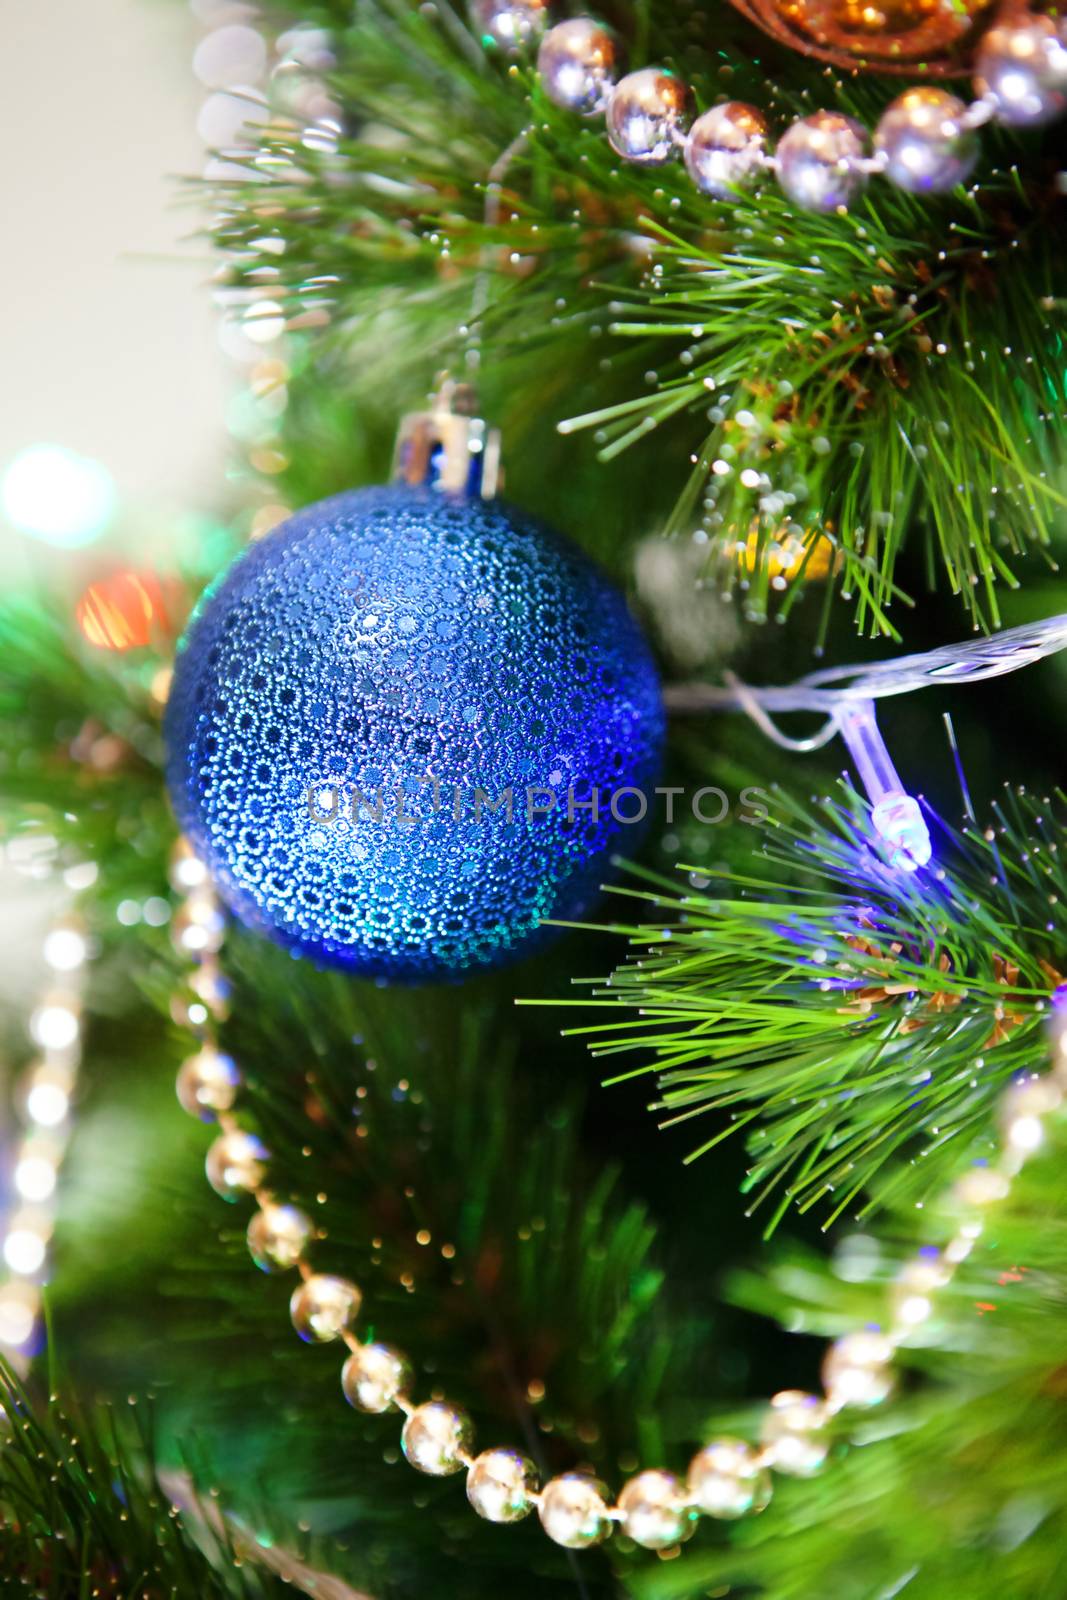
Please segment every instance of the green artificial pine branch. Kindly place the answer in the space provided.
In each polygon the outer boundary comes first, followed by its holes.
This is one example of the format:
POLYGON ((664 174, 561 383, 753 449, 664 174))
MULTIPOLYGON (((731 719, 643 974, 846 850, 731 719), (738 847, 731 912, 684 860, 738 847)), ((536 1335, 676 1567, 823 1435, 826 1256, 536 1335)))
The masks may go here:
MULTIPOLYGON (((250 1082, 248 1108, 277 1154, 278 1180, 325 1223, 324 1264, 355 1275, 367 1294, 367 1331, 398 1340, 444 1392, 473 1405, 483 1440, 528 1444, 531 1411, 546 1466, 588 1459, 615 1482, 639 1463, 681 1464, 737 1392, 708 1358, 727 1339, 702 1250, 687 1241, 699 1271, 665 1274, 666 1246, 620 1179, 613 1190, 580 1146, 581 1072, 538 1034, 518 1039, 498 1022, 516 981, 416 997, 350 984, 235 933, 225 956, 238 988, 227 1038, 250 1082), (548 1377, 546 1402, 528 1402, 523 1382, 548 1377), (450 1261, 435 1252, 439 1240, 457 1247, 450 1261)), ((301 1347, 287 1325, 288 1284, 258 1278, 243 1247, 244 1216, 207 1193, 197 1162, 210 1132, 183 1121, 169 1084, 184 1041, 164 1038, 159 1020, 180 973, 162 930, 115 928, 112 862, 137 900, 160 893, 169 839, 141 666, 70 650, 69 632, 51 620, 23 617, 4 667, 30 673, 4 690, 37 709, 14 803, 81 848, 95 839, 104 859, 93 926, 110 956, 112 1014, 91 1016, 83 1082, 121 1094, 122 1122, 93 1123, 91 1104, 78 1111, 89 1160, 119 1165, 125 1144, 144 1147, 141 1187, 110 1242, 93 1216, 97 1271, 56 1253, 60 1349, 76 1344, 84 1384, 130 1385, 152 1370, 166 1379, 166 1451, 195 1428, 219 1467, 209 1478, 254 1527, 252 1507, 268 1504, 281 1542, 299 1520, 342 1533, 321 1565, 380 1600, 431 1590, 443 1600, 501 1591, 542 1600, 574 1593, 574 1572, 533 1523, 504 1536, 473 1518, 457 1483, 429 1487, 389 1456, 381 1421, 356 1418, 340 1400, 335 1352, 301 1347), (97 705, 149 753, 114 773, 88 765, 73 811, 67 735, 97 705), (127 1271, 128 1239, 153 1228, 157 1253, 127 1271), (185 1161, 164 1167, 159 1154, 185 1137, 185 1161), (132 988, 143 985, 158 1008, 153 1019, 132 988)), ((923 1459, 854 1451, 815 1485, 783 1486, 767 1519, 742 1528, 729 1555, 712 1526, 672 1564, 616 1547, 581 1566, 588 1595, 701 1593, 728 1569, 783 1595, 810 1593, 842 1513, 874 1540, 873 1518, 899 1509, 891 1491, 921 1478, 933 1497, 951 1438, 954 1390, 943 1406, 932 1400, 923 1459), (793 1540, 804 1564, 783 1572, 793 1540)), ((1043 869, 1058 821, 1028 860, 1021 839, 1032 821, 1025 806, 998 841, 1014 906, 1010 916, 985 883, 991 841, 975 839, 974 882, 956 862, 946 882, 974 890, 969 918, 942 939, 967 953, 990 928, 1036 994, 1035 950, 1058 948, 1049 896, 1062 886, 1043 869)), ((817 835, 798 821, 772 838, 773 891, 781 901, 789 839, 799 833, 811 889, 812 847, 841 864, 835 906, 869 905, 888 887, 861 850, 866 818, 846 813, 817 835)), ((784 1268, 794 1302, 833 1303, 824 1268, 784 1268)), ((1021 1392, 1008 1384, 992 1407, 967 1389, 981 1425, 999 1439, 1021 1392)), ((1018 1065, 1039 1065, 1043 1046, 1031 1017, 990 1054, 998 1077, 1002 1051, 1023 1043, 1018 1065)), ((680 1194, 679 1230, 691 1211, 704 1231, 721 1218, 721 1195, 699 1212, 693 1189, 680 1194)), ((988 1518, 989 1466, 960 1512, 969 1528, 988 1518)), ((524 983, 552 993, 555 980, 527 968, 524 983)), ((877 1561, 891 1570, 896 1547, 883 1532, 877 1561)), ((812 894, 783 903, 789 913, 822 903, 812 894)), ((984 968, 984 999, 1000 994, 984 968)), ((793 1381, 777 1359, 773 1381, 793 1381)))
POLYGON ((64 866, 88 859, 108 866, 95 893, 111 908, 144 884, 147 862, 155 863, 174 829, 160 779, 163 755, 159 705, 152 702, 149 687, 162 664, 155 652, 143 651, 133 661, 79 645, 74 639, 73 616, 38 597, 14 596, 0 604, 0 782, 3 792, 0 838, 58 854, 64 866))
MULTIPOLYGON (((782 246, 794 220, 781 196, 765 193, 735 208, 731 225, 702 240, 654 225, 656 264, 631 302, 614 303, 613 332, 644 341, 673 337, 681 347, 654 392, 567 424, 599 428, 605 460, 684 408, 711 421, 667 530, 680 535, 699 525, 709 537, 728 589, 746 579, 748 611, 762 617, 772 600, 773 550, 787 531, 813 553, 821 536, 830 539, 843 590, 856 599, 859 627, 900 636, 887 610, 905 596, 894 579, 911 518, 918 515, 954 589, 979 620, 1000 622, 996 583, 1019 584, 1015 566, 1029 545, 1048 546, 1067 502, 1057 484, 1060 420, 1045 413, 1056 384, 1058 344, 1047 321, 1057 275, 1045 229, 1026 234, 1026 276, 1004 274, 990 299, 981 208, 977 199, 947 225, 952 248, 937 252, 935 272, 916 245, 930 202, 891 194, 879 210, 811 222, 813 254, 805 264, 784 257, 782 246)), ((787 615, 801 590, 795 585, 782 604, 787 615)))
MULTIPOLYGON (((764 1600, 806 1600, 829 1593, 844 1600, 900 1595, 932 1600, 964 1594, 1012 1596, 1012 1600, 1044 1600, 1063 1591, 1067 1509, 1062 1451, 1067 1353, 1063 1314, 1067 1295, 1067 1223, 1062 1180, 1067 1123, 1063 1107, 1045 1122, 1045 1148, 1013 1181, 1009 1197, 988 1211, 973 1254, 932 1298, 930 1315, 897 1352, 898 1391, 876 1411, 850 1416, 818 1478, 797 1482, 776 1478, 772 1503, 762 1515, 734 1527, 729 1543, 690 1545, 680 1561, 637 1573, 627 1591, 633 1600, 702 1600, 709 1594, 744 1594, 764 1600)), ((894 1280, 919 1247, 941 1247, 968 1214, 948 1190, 923 1209, 897 1205, 877 1241, 862 1233, 843 1239, 832 1263, 796 1248, 778 1250, 770 1265, 736 1274, 729 1288, 735 1301, 780 1320, 789 1332, 822 1340, 883 1323, 894 1280)), ((709 1432, 751 1432, 756 1416, 718 1415, 707 1421, 709 1432)))
MULTIPOLYGON (((316 1264, 353 1277, 364 1291, 361 1331, 400 1345, 417 1364, 420 1391, 440 1390, 471 1409, 483 1442, 514 1442, 536 1458, 544 1472, 587 1459, 611 1474, 622 1450, 663 1454, 674 1386, 695 1371, 702 1319, 667 1294, 647 1211, 626 1196, 617 1173, 587 1170, 578 1146, 580 1096, 549 1091, 544 1064, 516 1073, 513 1043, 476 996, 458 1006, 447 996, 388 995, 292 964, 282 952, 234 934, 225 965, 235 980, 233 1015, 222 1036, 249 1080, 241 1108, 272 1149, 271 1185, 312 1213, 327 1237, 315 1248, 316 1264)), ((170 1315, 211 1343, 215 1355, 184 1372, 175 1425, 210 1433, 218 1479, 239 1508, 247 1473, 282 1455, 268 1482, 271 1504, 283 1513, 313 1500, 328 1525, 355 1523, 360 1534, 338 1570, 377 1593, 375 1564, 387 1560, 390 1581, 434 1582, 436 1595, 466 1595, 471 1561, 519 1596, 568 1593, 567 1562, 530 1523, 505 1544, 471 1516, 459 1485, 437 1485, 428 1500, 419 1477, 395 1462, 396 1418, 358 1418, 341 1399, 337 1349, 308 1349, 294 1338, 287 1311, 291 1282, 263 1280, 250 1263, 244 1237, 248 1207, 230 1209, 205 1189, 201 1158, 214 1132, 194 1129, 187 1167, 197 1192, 181 1206, 197 1245, 170 1273, 170 1315), (407 1527, 402 1561, 394 1544, 399 1521, 407 1527), (221 1231, 222 1250, 204 1244, 221 1231)), ((178 976, 161 965, 155 986, 162 1006, 178 976)), ((599 1596, 608 1577, 596 1562, 587 1580, 599 1596)))
MULTIPOLYGON (((584 1459, 616 1479, 619 1461, 665 1456, 678 1425, 679 1401, 711 1380, 701 1356, 715 1315, 713 1286, 704 1272, 668 1287, 665 1245, 634 1185, 584 1147, 588 1084, 544 1028, 515 1030, 511 973, 457 990, 383 991, 316 968, 233 928, 223 958, 235 995, 222 1040, 248 1082, 240 1110, 271 1147, 271 1183, 311 1212, 324 1231, 316 1262, 354 1278, 364 1290, 363 1331, 398 1343, 414 1360, 422 1390, 441 1388, 471 1409, 484 1442, 511 1441, 536 1457, 545 1473, 584 1459)), ((342 1400, 336 1349, 309 1349, 294 1337, 287 1308, 292 1285, 257 1274, 244 1241, 249 1208, 229 1208, 207 1188, 202 1159, 215 1131, 190 1122, 174 1100, 173 1075, 194 1041, 168 1021, 170 1002, 188 972, 165 926, 127 925, 118 916, 120 898, 139 906, 166 893, 165 861, 174 836, 163 797, 158 724, 142 684, 151 662, 104 658, 73 643, 68 625, 23 611, 11 619, 2 696, 34 705, 32 729, 9 727, 2 749, 13 773, 4 816, 13 834, 29 819, 70 860, 93 851, 102 871, 79 901, 94 950, 75 1132, 62 1183, 69 1214, 55 1247, 58 1348, 75 1350, 84 1392, 158 1387, 162 1461, 173 1470, 187 1437, 203 1440, 223 1505, 256 1528, 264 1505, 283 1530, 303 1520, 335 1539, 326 1565, 377 1600, 406 1591, 466 1600, 473 1562, 489 1587, 540 1600, 572 1592, 571 1561, 529 1523, 506 1542, 472 1515, 457 1484, 430 1486, 396 1461, 396 1419, 359 1418, 342 1400), (74 761, 66 739, 95 705, 128 734, 116 769, 74 761), (31 758, 18 759, 21 737, 32 742, 31 758)), ((587 1594, 607 1598, 614 1583, 607 1559, 588 1561, 587 1594)), ((557 990, 564 970, 548 968, 545 989, 557 990)))
POLYGON ((249 1548, 216 1512, 205 1516, 191 1490, 182 1511, 156 1475, 151 1423, 132 1400, 123 1419, 108 1411, 88 1412, 55 1396, 38 1405, 8 1367, 0 1363, 0 1398, 5 1419, 0 1459, 0 1591, 6 1596, 33 1594, 36 1600, 66 1600, 89 1595, 111 1600, 262 1600, 294 1592, 284 1579, 263 1571, 255 1559, 240 1558, 239 1547, 249 1548))
MULTIPOLYGON (((452 8, 366 0, 334 28, 332 85, 348 130, 334 152, 306 148, 282 114, 247 161, 255 183, 217 186, 215 234, 236 288, 280 297, 296 328, 325 323, 310 339, 309 394, 296 376, 297 434, 339 482, 363 468, 338 419, 407 408, 441 365, 461 366, 475 336, 482 336, 485 406, 509 431, 513 489, 536 509, 555 509, 546 465, 575 459, 553 430, 592 427, 606 471, 597 480, 614 557, 652 526, 707 539, 708 575, 729 591, 744 583, 747 610, 762 616, 776 597, 777 546, 788 534, 823 566, 829 539, 834 585, 855 600, 857 625, 873 633, 899 634, 890 608, 941 571, 980 624, 999 620, 998 584, 1020 582, 1027 551, 1050 548, 1064 515, 1060 322, 1067 286, 1044 185, 1058 158, 1057 131, 1020 146, 987 130, 977 189, 942 199, 909 196, 882 181, 845 217, 799 213, 774 186, 725 205, 699 195, 678 163, 649 172, 618 161, 601 129, 552 106, 529 68, 494 59, 452 8), (487 177, 523 128, 529 136, 502 173, 494 220, 486 211, 487 177), (906 540, 922 542, 902 568, 906 540)), ((723 0, 620 23, 641 54, 677 65, 702 107, 723 92, 761 104, 778 124, 827 102, 873 125, 889 95, 870 80, 842 81, 758 38, 723 0)), ((309 467, 306 447, 291 473, 297 485, 309 467)), ((802 581, 785 594, 788 610, 805 590, 802 581)))
MULTIPOLYGON (((752 1231, 732 1214, 737 1150, 684 1175, 623 1094, 596 1097, 581 1042, 660 1069, 665 1117, 731 1116, 753 1139, 750 1192, 766 1209, 854 1207, 865 1189, 911 1243, 917 1211, 967 1160, 987 1153, 998 1087, 1045 1062, 1040 1009, 1062 964, 1062 810, 1006 801, 1002 834, 939 832, 941 878, 893 879, 870 855, 866 814, 853 796, 809 818, 781 800, 757 868, 712 873, 746 830, 695 840, 687 893, 651 877, 626 927, 634 951, 598 997, 621 1010, 561 1043, 554 1011, 512 1013, 514 993, 557 994, 589 946, 578 936, 521 970, 442 992, 390 992, 342 980, 233 929, 223 954, 235 1001, 223 1035, 247 1082, 239 1111, 272 1148, 270 1181, 317 1220, 316 1263, 354 1277, 365 1294, 361 1330, 404 1347, 431 1391, 471 1407, 480 1445, 517 1444, 547 1472, 585 1461, 616 1487, 640 1465, 683 1469, 694 1447, 720 1429, 755 1436, 746 1396, 813 1381, 822 1350, 770 1334, 751 1309, 821 1334, 877 1319, 893 1250, 885 1251, 872 1289, 781 1234, 773 1272, 734 1274, 735 1307, 721 1304, 718 1275, 753 1252, 752 1231)), ((864 630, 894 632, 903 599, 944 574, 984 623, 1033 548, 1051 551, 1063 516, 1060 322, 1067 295, 1043 173, 1059 164, 1056 131, 1018 143, 988 133, 979 194, 921 203, 880 185, 849 219, 793 214, 775 192, 724 207, 699 199, 679 167, 648 173, 618 163, 602 133, 548 105, 528 70, 487 55, 458 11, 392 0, 304 0, 276 17, 330 28, 343 133, 332 151, 281 115, 209 194, 232 289, 281 301, 287 314, 284 422, 272 396, 243 396, 242 435, 274 439, 270 499, 294 506, 383 474, 398 413, 481 349, 482 410, 506 428, 510 497, 554 520, 619 572, 649 530, 697 538, 716 586, 743 590, 750 613, 812 597, 814 581, 774 587, 775 540, 795 528, 816 567, 832 541, 835 571, 816 603, 846 589, 864 630), (525 128, 530 134, 487 194, 488 175, 525 128)), ((123 1545, 111 1446, 70 1467, 66 1431, 0 1456, 33 1513, 0 1529, 0 1550, 52 1600, 79 1592, 76 1535, 101 1542, 89 1583, 149 1560, 189 1564, 166 1592, 180 1600, 346 1583, 373 1599, 696 1600, 731 1589, 778 1600, 1003 1593, 1038 1600, 1063 1589, 1062 1312, 1067 1250, 1055 1156, 1031 1169, 913 1353, 900 1402, 861 1425, 814 1483, 778 1483, 770 1512, 735 1529, 705 1521, 678 1560, 659 1561, 620 1540, 581 1558, 550 1545, 534 1520, 504 1531, 478 1521, 457 1482, 428 1482, 399 1459, 397 1419, 357 1416, 340 1397, 338 1349, 302 1346, 287 1317, 292 1280, 257 1275, 244 1243, 248 1209, 213 1196, 200 1170, 211 1135, 175 1106, 171 1080, 191 1041, 167 1020, 183 972, 164 927, 125 925, 119 909, 161 899, 173 828, 164 797, 154 655, 107 656, 71 646, 72 618, 53 603, 6 606, 0 619, 0 754, 5 830, 101 865, 83 906, 94 952, 76 1116, 51 1259, 57 1343, 85 1396, 155 1389, 158 1439, 124 1444, 135 1530, 123 1545), (252 1531, 259 1551, 293 1552, 289 1564, 231 1570, 226 1555, 252 1531), (220 1493, 161 1525, 152 1522, 192 1481, 220 1493), (59 1536, 61 1559, 41 1569, 46 1529, 59 1536)), ((683 4, 616 10, 633 61, 671 59, 705 105, 725 91, 766 106, 778 125, 822 102, 874 120, 899 83, 845 82, 766 44, 728 5, 683 4)), ((734 779, 747 765, 740 732, 720 757, 734 779)), ((694 770, 714 759, 710 742, 689 737, 694 770)))
POLYGON ((568 1032, 586 1036, 600 1061, 639 1052, 643 1064, 610 1080, 655 1070, 662 1093, 657 1107, 667 1125, 726 1111, 729 1118, 697 1146, 690 1160, 712 1149, 733 1131, 746 1130, 751 1160, 746 1186, 756 1206, 770 1202, 772 1227, 790 1204, 828 1206, 832 1220, 851 1208, 866 1189, 877 1202, 895 1190, 927 1193, 943 1176, 960 1140, 984 1136, 997 1092, 1015 1073, 1039 1066, 1044 1048, 1040 1021, 1051 990, 1062 980, 1063 905, 1066 896, 1064 796, 1038 801, 1019 791, 1006 791, 990 830, 938 828, 932 869, 912 875, 887 867, 871 843, 866 806, 849 790, 843 802, 824 801, 813 815, 777 791, 767 823, 760 868, 752 873, 690 871, 689 891, 619 890, 659 918, 615 926, 635 951, 583 1005, 625 1017, 601 1020, 568 1032))

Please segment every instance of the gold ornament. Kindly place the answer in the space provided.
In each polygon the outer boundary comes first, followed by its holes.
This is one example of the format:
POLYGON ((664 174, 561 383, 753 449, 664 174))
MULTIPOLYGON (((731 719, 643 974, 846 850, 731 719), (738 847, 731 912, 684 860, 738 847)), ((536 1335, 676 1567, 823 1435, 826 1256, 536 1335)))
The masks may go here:
POLYGON ((186 986, 172 994, 170 1005, 171 1016, 178 1025, 199 1034, 207 1033, 211 1022, 225 1021, 229 1012, 230 987, 213 958, 207 956, 187 975, 186 986))
POLYGON ((751 574, 759 568, 765 570, 774 588, 783 589, 799 575, 806 581, 818 581, 827 577, 833 569, 836 557, 835 542, 824 533, 801 534, 784 527, 771 539, 765 532, 761 540, 758 519, 754 519, 744 540, 733 540, 724 547, 725 555, 735 560, 742 571, 751 574))
POLYGON ((732 0, 738 10, 775 39, 807 55, 845 68, 941 77, 967 74, 969 70, 965 56, 980 19, 992 9, 992 0, 864 0, 732 0))
POLYGON ((217 966, 207 961, 200 964, 189 977, 189 986, 193 993, 204 1005, 215 1020, 225 1020, 228 1014, 228 1004, 230 993, 230 985, 222 976, 217 966))
POLYGON ((1036 1077, 1025 1081, 1016 1081, 1005 1091, 1001 1102, 999 1119, 1002 1138, 1007 1151, 1015 1157, 1025 1157, 1038 1149, 1044 1141, 1044 1118, 1058 1110, 1063 1102, 1063 1093, 1059 1084, 1050 1077, 1040 1078, 1036 1077))
POLYGON ((933 1314, 933 1296, 935 1291, 945 1286, 950 1280, 954 1267, 936 1251, 928 1251, 905 1265, 897 1276, 890 1292, 890 1302, 894 1327, 909 1333, 917 1328, 933 1314))
POLYGON ((1004 1171, 988 1166, 975 1166, 961 1176, 954 1187, 955 1198, 969 1210, 980 1210, 1005 1200, 1010 1192, 1010 1179, 1004 1171))

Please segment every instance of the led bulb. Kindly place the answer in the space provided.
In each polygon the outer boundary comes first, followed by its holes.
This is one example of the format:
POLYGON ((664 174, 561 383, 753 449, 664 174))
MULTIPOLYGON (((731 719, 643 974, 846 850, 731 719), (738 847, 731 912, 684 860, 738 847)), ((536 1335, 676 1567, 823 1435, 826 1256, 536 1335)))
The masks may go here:
POLYGON ((898 792, 887 795, 872 808, 872 823, 889 848, 891 865, 904 871, 913 872, 928 864, 932 856, 932 844, 930 834, 917 801, 906 793, 898 792))
POLYGON ((3 1243, 3 1253, 4 1259, 13 1272, 26 1276, 31 1276, 39 1271, 44 1263, 46 1252, 46 1239, 39 1229, 16 1222, 7 1233, 3 1243))
POLYGON ((117 493, 110 475, 102 464, 59 446, 40 444, 23 449, 9 464, 0 483, 0 504, 9 521, 23 532, 55 546, 70 549, 89 544, 102 533, 115 514, 117 493))
POLYGON ((40 1127, 54 1128, 60 1125, 66 1118, 69 1108, 69 1093, 60 1083, 41 1076, 31 1086, 27 1094, 26 1109, 29 1119, 40 1127))
POLYGON ((19 1194, 28 1201, 39 1202, 49 1199, 56 1188, 56 1163, 48 1155, 35 1151, 27 1151, 16 1164, 14 1175, 14 1185, 19 1194))
POLYGON ((838 727, 856 764, 857 772, 871 803, 873 828, 888 847, 890 864, 899 870, 913 872, 929 863, 932 856, 931 839, 918 802, 905 791, 877 725, 874 703, 868 700, 856 700, 838 714, 838 727))
POLYGON ((71 1047, 77 1042, 79 1033, 79 1020, 77 1010, 73 1002, 62 998, 49 998, 36 1008, 30 1019, 30 1034, 42 1049, 62 1051, 71 1047))
POLYGON ((87 953, 86 939, 77 929, 67 926, 57 926, 50 931, 44 941, 43 952, 45 961, 54 971, 66 973, 75 971, 84 963, 87 953))

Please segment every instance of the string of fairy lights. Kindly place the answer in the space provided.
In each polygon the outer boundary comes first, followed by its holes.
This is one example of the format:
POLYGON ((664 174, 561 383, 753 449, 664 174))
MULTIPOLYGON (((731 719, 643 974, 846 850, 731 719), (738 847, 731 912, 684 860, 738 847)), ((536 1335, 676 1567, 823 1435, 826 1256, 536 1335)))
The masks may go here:
POLYGON ((89 946, 85 931, 74 916, 64 915, 51 923, 43 939, 41 953, 48 977, 29 1014, 28 1031, 36 1053, 15 1084, 14 1097, 20 1127, 11 1151, 7 1209, 0 1216, 0 1253, 7 1276, 0 1282, 0 1351, 20 1364, 37 1352, 41 1342, 42 1291, 48 1275, 48 1248, 54 1226, 58 1178, 71 1133, 71 1108, 78 1077, 82 1045, 82 997, 89 946))
POLYGON ((989 1210, 1006 1199, 1017 1174, 1045 1140, 1047 1118, 1062 1105, 1067 1087, 1067 994, 1051 1009, 1051 1069, 1013 1082, 999 1100, 999 1152, 993 1160, 970 1167, 957 1182, 952 1197, 953 1230, 944 1244, 924 1248, 904 1266, 889 1290, 884 1322, 847 1333, 829 1346, 822 1368, 822 1394, 783 1390, 766 1403, 757 1439, 712 1438, 694 1455, 684 1474, 653 1467, 630 1477, 615 1496, 589 1471, 569 1471, 541 1482, 532 1460, 508 1445, 475 1452, 473 1426, 463 1407, 439 1396, 416 1401, 414 1367, 402 1351, 386 1342, 360 1340, 357 1329, 364 1293, 351 1279, 316 1271, 313 1260, 317 1228, 307 1213, 269 1183, 270 1152, 238 1115, 243 1080, 238 1064, 219 1047, 219 1027, 228 1012, 228 989, 219 961, 227 924, 204 865, 182 839, 171 861, 171 882, 181 902, 171 925, 175 948, 192 961, 187 983, 176 993, 171 1014, 191 1033, 197 1048, 180 1067, 176 1092, 185 1111, 219 1129, 206 1157, 207 1178, 217 1193, 228 1201, 249 1196, 257 1205, 246 1230, 250 1255, 263 1272, 297 1274, 289 1312, 297 1335, 310 1344, 338 1342, 348 1351, 340 1374, 343 1396, 360 1413, 401 1415, 401 1450, 412 1467, 435 1478, 465 1473, 468 1499, 477 1514, 494 1523, 515 1523, 535 1511, 550 1540, 576 1550, 599 1544, 616 1528, 641 1547, 664 1552, 688 1540, 701 1516, 727 1521, 762 1511, 771 1500, 775 1475, 804 1478, 820 1472, 830 1451, 832 1422, 841 1413, 875 1408, 892 1394, 894 1356, 933 1316, 936 1292, 945 1287, 981 1237, 989 1210))
MULTIPOLYGON (((330 93, 325 76, 334 63, 330 37, 325 29, 306 22, 274 33, 254 7, 240 0, 191 0, 191 9, 199 30, 191 66, 204 92, 196 127, 206 149, 203 177, 225 190, 226 181, 251 182, 278 178, 286 157, 263 146, 264 130, 285 131, 297 143, 323 157, 336 150, 343 128, 342 112, 330 93)), ((292 512, 277 489, 277 478, 290 465, 282 431, 294 361, 294 339, 328 317, 328 283, 304 282, 299 310, 288 310, 278 289, 286 240, 273 229, 266 206, 262 232, 249 246, 257 262, 241 286, 230 283, 233 255, 220 266, 214 296, 220 315, 218 340, 240 379, 228 405, 227 422, 252 471, 251 482, 258 503, 252 509, 248 535, 257 540, 292 512)), ((217 222, 227 222, 224 200, 217 222)))

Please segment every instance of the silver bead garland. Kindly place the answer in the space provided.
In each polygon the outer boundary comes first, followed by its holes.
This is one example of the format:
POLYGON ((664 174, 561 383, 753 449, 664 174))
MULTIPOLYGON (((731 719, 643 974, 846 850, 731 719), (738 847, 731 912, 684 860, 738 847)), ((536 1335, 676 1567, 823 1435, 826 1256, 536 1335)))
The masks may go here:
MULTIPOLYGON (((687 86, 667 68, 648 66, 617 79, 618 47, 611 32, 593 18, 581 17, 558 23, 542 36, 536 64, 543 92, 557 105, 587 117, 604 112, 610 145, 622 159, 636 164, 661 165, 680 153, 696 187, 714 199, 728 200, 766 174, 774 175, 788 198, 802 209, 820 212, 845 212, 872 175, 883 175, 908 193, 944 193, 966 181, 978 160, 978 128, 994 118, 1009 126, 1037 126, 1067 112, 1067 20, 1022 12, 1005 18, 988 31, 977 54, 974 85, 977 98, 968 105, 938 86, 924 85, 904 91, 885 110, 870 141, 862 125, 836 110, 819 110, 792 123, 771 151, 766 120, 759 108, 732 100, 704 112, 686 129, 687 86)), ((472 16, 482 37, 512 53, 539 32, 529 20, 542 9, 530 0, 470 0, 472 16)))
POLYGON ((620 55, 617 43, 611 31, 590 18, 576 18, 556 24, 542 40, 537 59, 538 71, 546 91, 556 104, 584 116, 591 116, 603 111, 613 87, 620 55))
POLYGON ((565 1472, 540 1485, 534 1464, 509 1446, 473 1453, 473 1427, 463 1408, 439 1399, 417 1404, 412 1397, 414 1371, 403 1353, 390 1345, 361 1341, 354 1330, 362 1302, 361 1290, 347 1279, 315 1272, 308 1258, 316 1230, 305 1213, 264 1186, 269 1155, 256 1136, 242 1128, 230 1108, 241 1084, 239 1069, 217 1049, 216 1024, 225 1014, 225 985, 215 961, 223 936, 204 944, 193 930, 225 924, 205 873, 180 840, 172 861, 171 881, 190 915, 173 919, 175 946, 197 962, 188 986, 194 994, 213 997, 191 1007, 181 995, 171 1014, 183 1017, 199 1048, 178 1072, 178 1099, 191 1116, 217 1122, 220 1132, 207 1157, 208 1179, 226 1199, 249 1193, 259 1206, 248 1227, 249 1250, 257 1265, 269 1272, 295 1270, 301 1279, 290 1301, 294 1329, 307 1343, 342 1341, 349 1351, 341 1373, 344 1396, 354 1408, 369 1414, 401 1412, 403 1456, 420 1472, 442 1477, 465 1471, 468 1500, 479 1516, 499 1524, 519 1521, 535 1509, 548 1538, 567 1548, 586 1549, 605 1540, 616 1525, 637 1545, 654 1550, 673 1549, 691 1536, 701 1515, 727 1521, 762 1512, 772 1497, 772 1474, 808 1478, 821 1470, 832 1447, 829 1426, 838 1413, 878 1406, 892 1393, 894 1353, 933 1315, 933 1299, 970 1253, 983 1230, 983 1212, 1008 1196, 1012 1180, 1044 1141, 1044 1119, 1061 1108, 1067 1089, 1067 999, 1053 1013, 1051 1071, 1012 1083, 1000 1098, 1001 1156, 967 1171, 955 1185, 952 1202, 964 1215, 944 1248, 926 1248, 903 1267, 891 1289, 885 1327, 868 1326, 838 1338, 828 1349, 822 1369, 823 1395, 787 1390, 774 1395, 765 1409, 758 1446, 728 1436, 711 1440, 691 1460, 684 1480, 660 1469, 643 1470, 627 1481, 614 1501, 603 1484, 584 1472, 565 1472))

